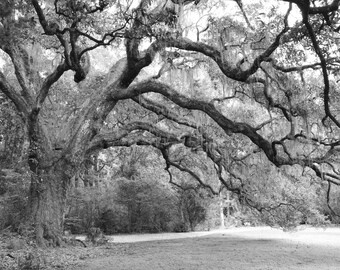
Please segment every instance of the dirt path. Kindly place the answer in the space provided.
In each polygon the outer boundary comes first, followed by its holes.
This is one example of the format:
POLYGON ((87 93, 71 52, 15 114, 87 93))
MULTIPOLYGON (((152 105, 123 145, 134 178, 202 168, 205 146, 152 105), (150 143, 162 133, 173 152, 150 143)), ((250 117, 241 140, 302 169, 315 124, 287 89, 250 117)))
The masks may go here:
POLYGON ((284 233, 278 230, 267 228, 243 228, 220 231, 183 234, 170 234, 115 236, 113 242, 119 243, 124 251, 117 254, 111 254, 109 249, 102 258, 85 260, 83 264, 75 269, 94 270, 98 269, 103 270, 132 270, 161 269, 172 270, 176 269, 195 270, 226 270, 259 269, 263 270, 276 269, 304 269, 309 270, 340 269, 340 229, 308 229, 294 233, 284 233))
POLYGON ((178 233, 169 233, 143 234, 121 235, 116 235, 108 238, 112 238, 108 241, 115 243, 126 243, 143 242, 148 241, 169 240, 174 239, 191 238, 200 237, 218 233, 219 231, 204 231, 200 232, 196 232, 178 233))

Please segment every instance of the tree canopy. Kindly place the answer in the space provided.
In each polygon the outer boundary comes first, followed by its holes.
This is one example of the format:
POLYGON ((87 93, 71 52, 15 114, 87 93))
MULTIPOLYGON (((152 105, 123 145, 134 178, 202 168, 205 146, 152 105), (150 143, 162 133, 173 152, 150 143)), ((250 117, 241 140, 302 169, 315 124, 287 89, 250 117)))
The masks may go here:
POLYGON ((219 193, 220 185, 208 180, 213 176, 226 188, 238 195, 241 201, 262 212, 285 208, 306 212, 296 206, 301 196, 293 187, 317 192, 318 188, 312 183, 327 183, 326 195, 329 206, 332 185, 340 185, 339 151, 340 139, 338 74, 339 64, 339 1, 295 0, 272 1, 168 0, 115 1, 107 0, 27 0, 13 1, 5 0, 0 3, 0 47, 1 51, 0 90, 6 99, 11 101, 25 131, 29 143, 27 161, 31 174, 30 215, 35 223, 37 239, 50 239, 58 245, 67 193, 72 179, 86 159, 104 149, 137 145, 154 147, 164 161, 171 182, 178 185, 173 178, 174 169, 187 173, 195 181, 215 194, 219 193), (292 192, 276 197, 262 197, 267 193, 275 192, 268 187, 279 187, 292 192), (275 169, 274 182, 269 179, 275 169), (290 185, 281 184, 288 178, 290 185))

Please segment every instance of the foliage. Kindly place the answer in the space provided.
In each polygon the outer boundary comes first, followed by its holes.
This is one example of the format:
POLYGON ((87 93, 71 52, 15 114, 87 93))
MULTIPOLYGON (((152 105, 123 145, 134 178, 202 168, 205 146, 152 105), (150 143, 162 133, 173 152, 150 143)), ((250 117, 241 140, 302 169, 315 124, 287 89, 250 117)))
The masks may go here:
POLYGON ((158 184, 155 180, 147 181, 141 179, 131 180, 121 179, 118 183, 117 202, 124 207, 124 212, 126 213, 127 223, 127 232, 158 232, 171 230, 170 223, 177 219, 175 215, 179 215, 174 210, 176 207, 176 201, 175 194, 169 190, 164 189, 161 184, 158 184))
POLYGON ((75 189, 69 200, 68 213, 66 217, 66 229, 70 229, 72 233, 78 234, 88 232, 93 227, 101 228, 105 234, 140 232, 188 231, 189 229, 194 230, 195 226, 205 220, 205 214, 209 206, 207 192, 203 190, 196 191, 191 189, 185 190, 173 187, 172 185, 157 177, 159 164, 157 157, 154 152, 146 152, 142 147, 136 147, 131 149, 117 149, 119 161, 115 160, 116 166, 112 166, 116 169, 115 175, 106 180, 98 186, 86 187, 79 187, 75 189), (129 153, 133 150, 133 154, 129 153), (102 185, 106 185, 105 189, 102 185))
POLYGON ((92 189, 88 190, 77 189, 69 198, 69 209, 67 214, 65 218, 65 229, 70 230, 72 234, 85 234, 90 231, 91 227, 96 227, 100 216, 101 206, 102 203, 105 199, 105 193, 104 195, 98 190, 92 189))
POLYGON ((192 231, 194 231, 196 226, 200 223, 206 220, 206 214, 207 210, 204 204, 204 192, 201 191, 201 192, 190 189, 187 190, 181 191, 180 192, 180 199, 181 211, 183 211, 184 219, 189 224, 191 232, 192 231))
POLYGON ((29 183, 30 175, 26 173, 20 173, 10 170, 2 170, 0 173, 0 191, 1 189, 0 198, 0 231, 6 228, 10 228, 13 230, 18 231, 20 228, 20 223, 21 219, 25 216, 25 206, 27 205, 28 201, 29 183))
POLYGON ((25 166, 25 154, 26 148, 25 143, 25 136, 21 120, 16 113, 14 108, 9 99, 4 96, 0 94, 0 139, 1 137, 0 146, 0 168, 15 168, 20 169, 25 166))
POLYGON ((302 171, 298 168, 286 168, 279 170, 269 165, 265 166, 261 165, 260 159, 256 159, 254 164, 246 172, 243 168, 243 173, 248 176, 244 178, 243 184, 249 194, 245 200, 247 206, 259 210, 260 214, 252 211, 259 220, 264 223, 273 226, 278 226, 282 228, 293 228, 301 224, 323 225, 328 223, 327 218, 324 212, 324 201, 326 189, 310 175, 310 171, 302 171))
POLYGON ((99 245, 106 244, 108 240, 109 239, 106 239, 104 235, 100 229, 101 228, 91 227, 87 233, 86 238, 86 240, 91 242, 94 245, 99 245))

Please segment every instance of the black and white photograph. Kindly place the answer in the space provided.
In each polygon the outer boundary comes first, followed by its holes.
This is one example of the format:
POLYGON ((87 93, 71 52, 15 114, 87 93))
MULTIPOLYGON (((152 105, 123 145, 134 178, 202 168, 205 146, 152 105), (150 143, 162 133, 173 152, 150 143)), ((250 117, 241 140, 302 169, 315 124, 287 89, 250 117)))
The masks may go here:
POLYGON ((340 270, 340 0, 0 0, 0 270, 340 270))

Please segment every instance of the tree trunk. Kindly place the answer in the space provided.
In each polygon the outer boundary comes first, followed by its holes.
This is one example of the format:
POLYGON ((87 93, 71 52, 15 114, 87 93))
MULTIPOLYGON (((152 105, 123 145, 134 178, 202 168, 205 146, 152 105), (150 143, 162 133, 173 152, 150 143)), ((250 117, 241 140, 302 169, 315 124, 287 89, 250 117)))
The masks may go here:
MULTIPOLYGON (((225 222, 224 217, 225 219, 224 212, 224 199, 221 191, 219 194, 219 206, 220 222, 220 228, 223 229, 225 228, 225 222)), ((229 210, 228 211, 227 217, 229 220, 229 210)), ((228 194, 227 196, 229 197, 229 193, 226 194, 228 194)), ((227 208, 229 209, 229 207, 227 208)))
POLYGON ((63 166, 59 165, 43 175, 33 174, 30 191, 29 215, 33 219, 35 230, 35 234, 38 245, 45 246, 47 245, 60 246, 62 242, 61 237, 63 233, 63 228, 64 216, 66 205, 67 192, 69 188, 70 184, 69 178, 65 175, 63 166))

